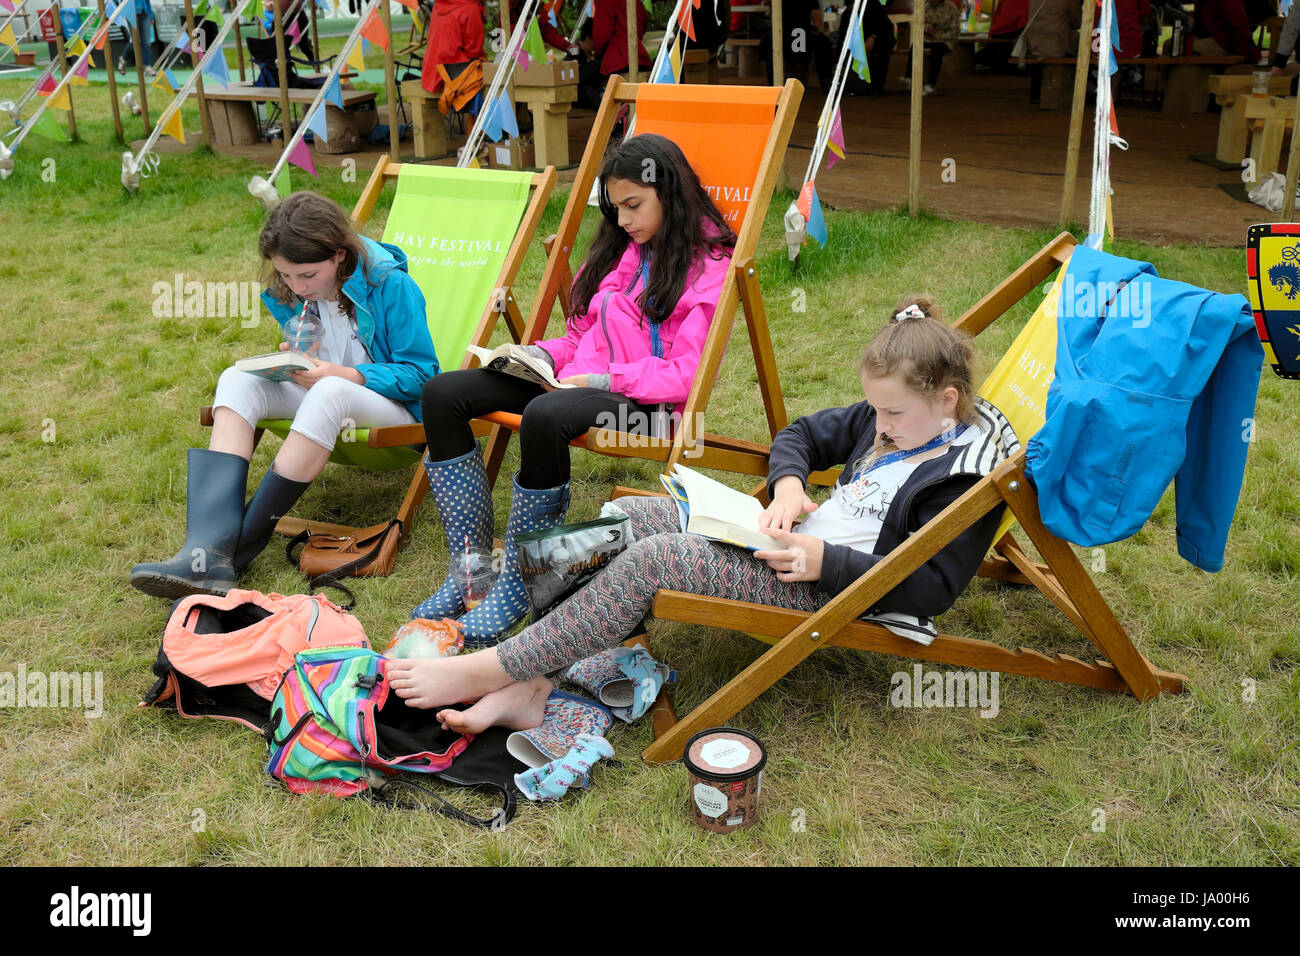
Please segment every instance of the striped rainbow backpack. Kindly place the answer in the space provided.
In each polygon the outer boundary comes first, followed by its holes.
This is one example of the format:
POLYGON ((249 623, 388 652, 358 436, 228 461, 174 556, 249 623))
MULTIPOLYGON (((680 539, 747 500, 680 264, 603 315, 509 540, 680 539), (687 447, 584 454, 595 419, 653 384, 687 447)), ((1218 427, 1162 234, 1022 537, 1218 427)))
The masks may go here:
POLYGON ((386 672, 389 660, 365 647, 322 647, 296 653, 293 665, 285 673, 271 701, 271 716, 265 732, 270 754, 265 770, 296 794, 321 792, 344 798, 370 788, 380 789, 400 772, 437 773, 446 770, 473 738, 441 728, 432 711, 412 708, 391 692, 386 672))

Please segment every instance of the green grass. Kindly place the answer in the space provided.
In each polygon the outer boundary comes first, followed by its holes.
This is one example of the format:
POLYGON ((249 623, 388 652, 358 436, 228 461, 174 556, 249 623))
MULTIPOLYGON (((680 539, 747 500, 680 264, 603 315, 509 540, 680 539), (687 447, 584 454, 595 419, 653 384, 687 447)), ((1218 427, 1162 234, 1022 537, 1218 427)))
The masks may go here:
MULTIPOLYGON (((31 864, 631 863, 636 864, 1300 864, 1300 678, 1298 498, 1300 437, 1295 434, 1295 386, 1264 373, 1257 432, 1223 573, 1205 576, 1176 557, 1171 496, 1136 537, 1107 547, 1098 585, 1142 651, 1161 667, 1188 675, 1188 693, 1139 705, 1130 698, 1015 677, 1001 678, 999 715, 988 721, 967 710, 902 710, 889 707, 890 676, 911 662, 832 648, 803 663, 735 719, 769 745, 760 824, 724 839, 700 832, 688 818, 684 769, 644 766, 636 756, 651 738, 645 722, 610 732, 622 765, 598 769, 596 788, 551 807, 525 806, 505 833, 479 833, 425 811, 393 810, 360 799, 296 798, 265 782, 261 739, 235 726, 135 708, 148 685, 167 606, 126 586, 130 565, 171 555, 184 534, 185 448, 207 442, 195 415, 230 360, 267 349, 277 337, 269 320, 246 330, 234 318, 155 318, 154 282, 254 280, 261 211, 244 189, 256 166, 206 152, 169 156, 135 196, 122 193, 103 89, 77 90, 83 142, 64 146, 33 137, 20 149, 16 174, 0 186, 0 299, 5 303, 5 382, 0 388, 0 483, 8 496, 0 524, 0 670, 102 670, 107 701, 100 719, 61 709, 7 709, 0 741, 0 860, 31 864), (1243 703, 1243 679, 1255 681, 1255 702, 1243 703), (41 181, 43 159, 54 160, 55 181, 41 181)), ((774 200, 757 260, 791 416, 857 399, 855 355, 904 292, 929 291, 956 317, 1047 240, 1051 232, 828 210, 831 248, 808 250, 793 274, 779 238, 783 195, 774 200)), ((978 580, 940 623, 946 631, 1087 658, 1091 648, 1040 595, 978 580)), ((441 577, 447 559, 437 519, 427 505, 393 576, 357 582, 359 619, 380 646, 441 577)), ((654 624, 655 651, 682 675, 674 693, 679 712, 690 710, 762 651, 748 636, 708 628, 654 624)), ((384 519, 409 476, 363 474, 330 467, 304 499, 299 513, 366 524, 384 519)), ((724 365, 705 428, 760 439, 765 428, 742 321, 724 365)), ((1120 243, 1117 252, 1154 262, 1161 273, 1223 291, 1243 291, 1244 257, 1234 250, 1120 243)), ((654 468, 575 452, 574 520, 593 517, 612 482, 653 487, 654 468)), ((302 580, 274 545, 252 567, 246 583, 263 590, 299 591, 302 580)), ((1030 313, 1024 304, 978 341, 987 369, 1030 313)), ((362 184, 344 181, 335 156, 313 186, 350 208, 362 184)), ((541 249, 532 250, 517 289, 526 305, 541 273, 541 249)), ((254 477, 266 470, 277 443, 269 439, 253 460, 254 477)), ((564 195, 550 203, 540 235, 556 227, 564 195)), ((375 210, 370 233, 379 234, 388 198, 375 210)), ((22 84, 0 80, 0 97, 14 97, 22 84)))

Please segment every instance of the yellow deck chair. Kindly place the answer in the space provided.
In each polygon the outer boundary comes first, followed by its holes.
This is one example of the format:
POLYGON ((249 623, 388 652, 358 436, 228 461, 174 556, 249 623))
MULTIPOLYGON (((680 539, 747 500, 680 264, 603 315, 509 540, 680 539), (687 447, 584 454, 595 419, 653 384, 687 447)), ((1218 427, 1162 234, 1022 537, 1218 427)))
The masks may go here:
MULTIPOLYGON (((849 647, 970 668, 1023 675, 1133 694, 1140 700, 1182 691, 1184 676, 1159 670, 1140 654, 1068 544, 1045 527, 1040 520, 1036 492, 1025 476, 1025 444, 1043 426, 1047 393, 1055 362, 1057 285, 1053 287, 979 391, 1012 421, 1022 448, 815 614, 672 591, 659 591, 652 608, 655 618, 743 630, 773 643, 770 650, 678 722, 664 694, 652 709, 656 739, 642 754, 648 762, 670 762, 680 758, 687 740, 701 730, 723 724, 820 646, 849 647), (928 647, 857 618, 933 555, 992 510, 1008 509, 979 575, 1033 586, 1046 595, 1107 659, 1090 662, 1061 654, 1050 657, 1029 648, 1009 649, 988 641, 941 634, 928 647), (1017 521, 1047 563, 1030 561, 1009 531, 1017 521)), ((1076 241, 1063 232, 953 324, 957 328, 976 336, 1068 261, 1076 241)), ((766 476, 767 455, 755 455, 748 463, 747 473, 766 476)), ((810 475, 810 483, 832 485, 839 470, 810 475)), ((649 645, 643 634, 630 641, 649 645)))
MULTIPOLYGON (((611 76, 557 233, 546 240, 549 255, 541 289, 533 304, 524 339, 530 343, 543 338, 557 299, 568 313, 568 292, 574 279, 570 259, 589 196, 607 149, 619 106, 635 104, 637 133, 659 133, 677 142, 738 236, 732 259, 732 280, 724 285, 692 388, 680 418, 686 423, 669 438, 649 440, 594 428, 571 444, 606 455, 661 461, 666 469, 681 460, 690 442, 692 467, 730 470, 766 446, 710 433, 692 434, 689 426, 705 412, 734 323, 736 306, 743 304, 770 433, 774 436, 788 422, 753 258, 769 202, 778 178, 804 87, 793 79, 782 87, 652 84, 630 84, 611 76)), ((518 431, 521 415, 495 412, 482 420, 495 424, 485 457, 489 476, 494 483, 512 431, 518 431)), ((639 490, 615 487, 614 496, 639 490)))
MULTIPOLYGON (((410 259, 410 271, 425 294, 430 331, 442 369, 465 366, 467 344, 487 345, 499 320, 504 320, 515 342, 524 332, 524 321, 514 296, 514 284, 556 181, 554 166, 535 174, 498 170, 467 170, 445 167, 396 163, 381 155, 352 213, 353 224, 362 231, 386 183, 397 182, 397 191, 384 232, 383 240, 400 246, 410 259), (470 244, 459 255, 471 255, 467 265, 443 266, 447 245, 456 250, 461 239, 470 244), (436 241, 436 256, 431 255, 430 240, 436 241)), ((350 441, 340 440, 330 458, 332 462, 378 470, 415 469, 411 481, 395 516, 401 531, 376 558, 377 566, 387 566, 406 539, 428 487, 422 467, 424 428, 418 424, 355 430, 350 441)), ((287 516, 278 521, 276 531, 290 536, 304 531, 351 537, 356 527, 287 516)), ((255 446, 266 429, 285 438, 292 423, 287 420, 261 421, 255 432, 255 446)), ((211 407, 203 408, 200 417, 201 425, 212 425, 211 407)))

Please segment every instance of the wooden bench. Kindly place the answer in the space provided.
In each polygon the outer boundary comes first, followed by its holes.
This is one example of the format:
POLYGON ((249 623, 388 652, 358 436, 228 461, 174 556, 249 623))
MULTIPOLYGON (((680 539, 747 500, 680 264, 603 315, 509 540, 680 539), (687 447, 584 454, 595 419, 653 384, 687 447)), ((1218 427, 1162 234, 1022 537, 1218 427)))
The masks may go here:
MULTIPOLYGON (((1187 56, 1122 57, 1116 60, 1118 66, 1153 65, 1167 68, 1161 112, 1175 114, 1192 114, 1206 112, 1209 100, 1208 80, 1216 69, 1244 63, 1246 58, 1239 56, 1210 56, 1191 55, 1187 56)), ((1072 99, 1076 57, 1056 58, 1027 58, 1025 64, 1043 67, 1040 101, 1040 108, 1046 110, 1069 108, 1072 99)))
POLYGON ((414 156, 417 160, 442 158, 448 154, 446 138, 446 119, 438 108, 440 93, 431 94, 422 87, 419 78, 402 81, 400 88, 403 99, 411 104, 413 116, 413 136, 414 156))
MULTIPOLYGON (((204 99, 208 103, 212 129, 213 145, 248 145, 261 141, 262 135, 253 107, 256 102, 280 102, 280 88, 233 83, 224 89, 205 91, 204 99)), ((360 146, 360 138, 374 128, 377 122, 377 113, 372 109, 365 112, 356 111, 357 107, 375 103, 376 95, 373 91, 342 89, 343 110, 329 102, 325 102, 326 138, 315 137, 316 151, 333 154, 356 151, 360 146)), ((315 89, 292 88, 287 91, 290 103, 305 108, 310 106, 319 91, 315 89)), ((281 121, 287 131, 289 118, 285 117, 281 121)))
MULTIPOLYGON (((538 169, 553 165, 558 169, 570 167, 568 124, 569 113, 577 99, 578 70, 576 61, 563 60, 555 62, 533 61, 527 70, 516 68, 513 74, 513 95, 515 102, 528 104, 533 118, 534 161, 538 169)), ((484 82, 490 85, 496 64, 489 63, 484 66, 484 82)))
POLYGON ((710 50, 692 49, 685 52, 684 56, 682 81, 686 83, 699 84, 716 84, 718 80, 718 69, 716 61, 710 50))
POLYGON ((762 42, 759 38, 733 37, 725 41, 724 48, 728 63, 736 61, 738 78, 748 78, 765 77, 765 72, 759 63, 758 48, 762 42))
POLYGON ((1261 156, 1255 156, 1257 173, 1261 157, 1268 151, 1264 139, 1278 138, 1280 148, 1280 134, 1276 128, 1270 128, 1266 138, 1263 134, 1273 107, 1265 105, 1269 99, 1285 97, 1290 91, 1291 77, 1286 75, 1270 77, 1267 94, 1259 96, 1252 95, 1252 76, 1248 74, 1214 75, 1209 79, 1209 91, 1222 108, 1216 148, 1216 158, 1225 163, 1240 164, 1244 158, 1251 133, 1255 133, 1261 156))

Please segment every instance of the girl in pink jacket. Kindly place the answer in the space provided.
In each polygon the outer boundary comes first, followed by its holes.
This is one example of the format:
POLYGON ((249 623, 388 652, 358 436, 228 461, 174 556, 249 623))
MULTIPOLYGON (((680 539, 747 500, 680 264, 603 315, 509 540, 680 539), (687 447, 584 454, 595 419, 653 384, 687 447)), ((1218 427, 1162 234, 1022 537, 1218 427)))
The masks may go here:
POLYGON ((618 430, 658 437, 689 395, 736 239, 677 145, 665 137, 646 133, 623 142, 604 162, 598 178, 602 222, 572 286, 565 335, 527 347, 538 358, 552 365, 556 379, 571 388, 549 389, 500 372, 482 369, 446 372, 429 379, 422 394, 422 410, 428 448, 426 470, 452 554, 469 544, 491 548, 494 534, 493 507, 483 460, 468 423, 492 410, 521 413, 521 459, 505 536, 505 562, 497 582, 484 602, 468 612, 450 577, 412 615, 432 619, 460 617, 468 644, 492 643, 531 610, 518 568, 514 540, 517 534, 551 528, 563 521, 569 505, 569 442, 594 426, 615 424, 618 430))

